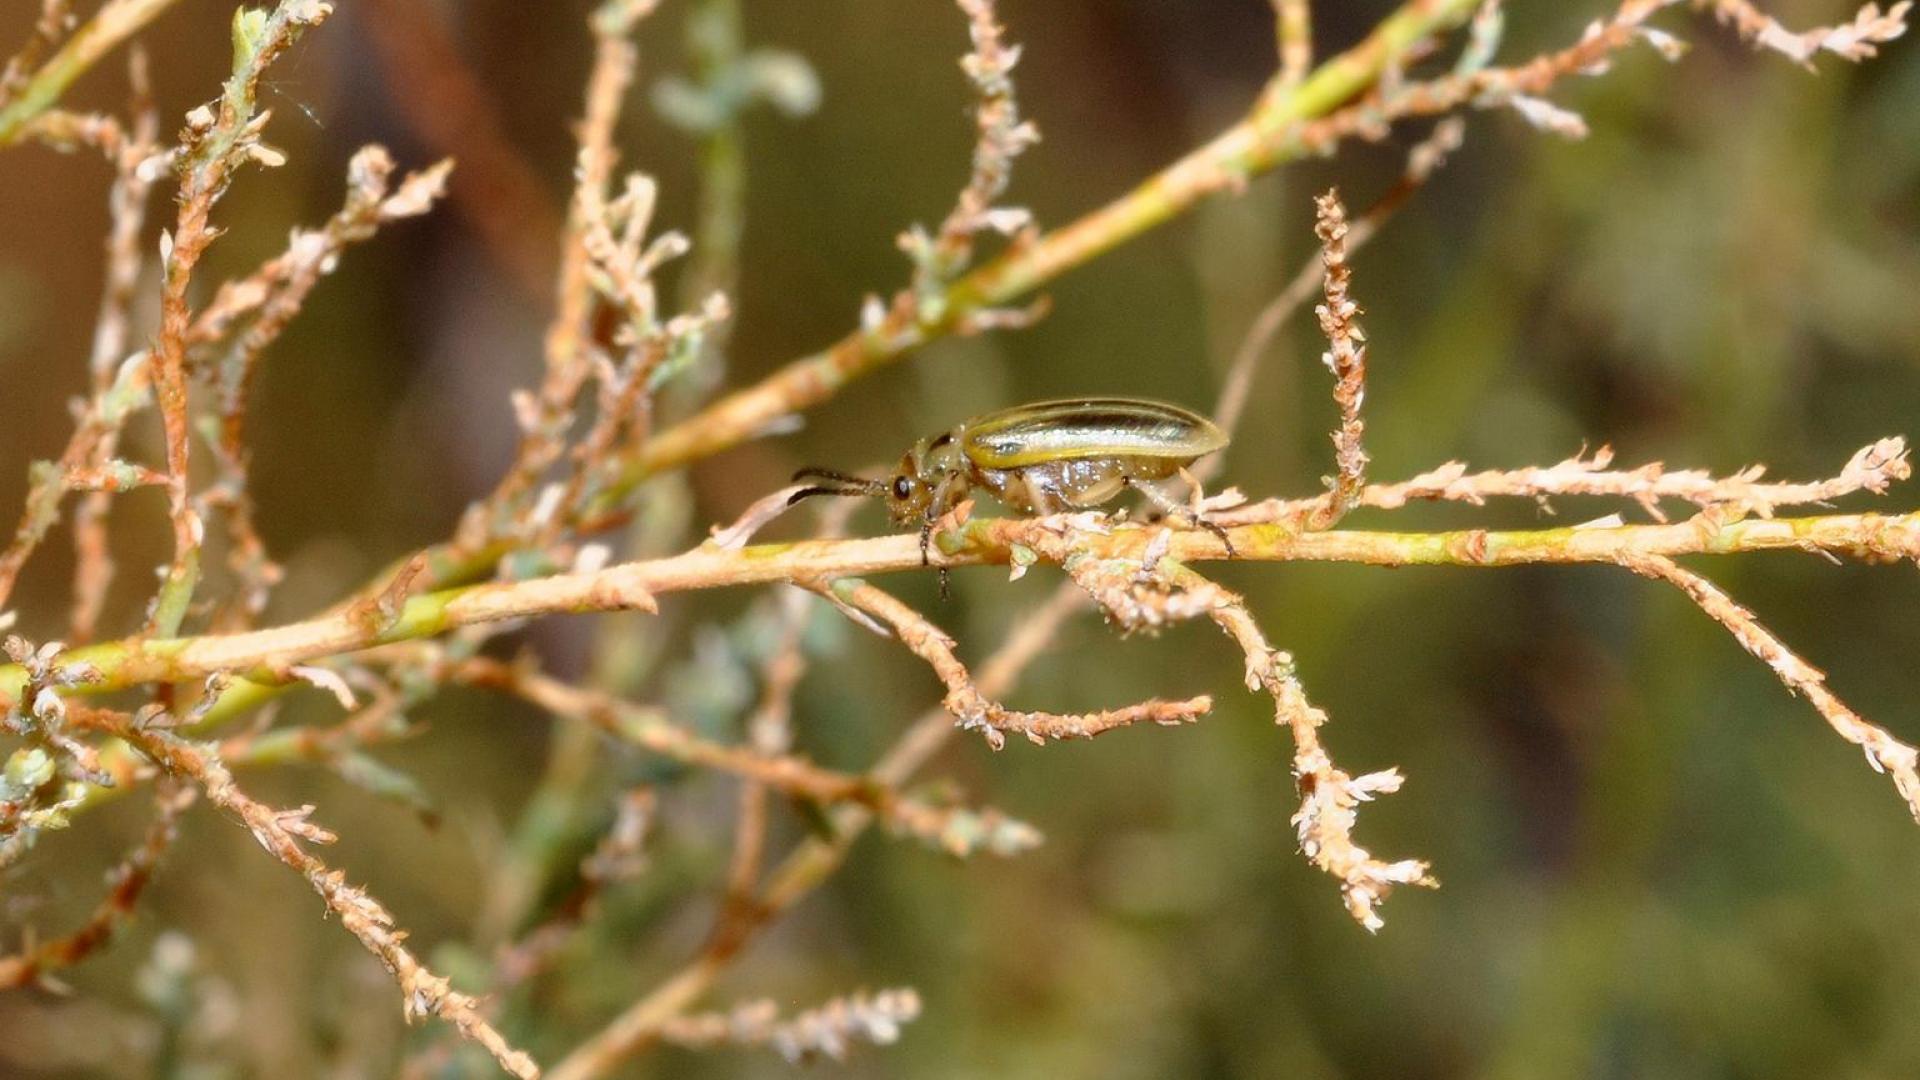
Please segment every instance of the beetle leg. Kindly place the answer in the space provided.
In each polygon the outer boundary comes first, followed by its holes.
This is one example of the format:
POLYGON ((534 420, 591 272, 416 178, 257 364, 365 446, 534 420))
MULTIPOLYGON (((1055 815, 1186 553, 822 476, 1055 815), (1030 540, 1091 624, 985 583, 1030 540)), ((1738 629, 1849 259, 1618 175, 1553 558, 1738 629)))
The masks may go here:
POLYGON ((1060 500, 1056 488, 1040 468, 1030 468, 1021 475, 1020 482, 1024 488, 1032 516, 1049 516, 1058 512, 1060 500))
MULTIPOLYGON (((933 522, 930 516, 923 524, 920 533, 920 543, 923 566, 930 565, 930 548, 933 522)), ((950 570, 944 565, 938 568, 939 591, 942 602, 950 599, 950 570)))
POLYGON ((1230 558, 1237 558, 1237 552, 1227 531, 1219 525, 1171 496, 1155 482, 1138 478, 1127 478, 1126 483, 1140 491, 1147 499, 1165 514, 1183 518, 1192 525, 1206 529, 1221 540, 1230 558))
POLYGON ((1070 505, 1091 508, 1109 502, 1127 486, 1127 478, 1123 475, 1115 474, 1084 485, 1063 499, 1070 505))
MULTIPOLYGON (((919 536, 922 566, 931 565, 930 554, 933 528, 937 517, 937 502, 930 502, 928 508, 925 512, 919 536)), ((944 602, 950 598, 950 571, 943 565, 938 570, 940 599, 944 602)))
POLYGON ((1196 516, 1195 520, 1198 524, 1218 537, 1221 541, 1229 558, 1237 558, 1237 551, 1230 536, 1225 528, 1207 518, 1196 516))

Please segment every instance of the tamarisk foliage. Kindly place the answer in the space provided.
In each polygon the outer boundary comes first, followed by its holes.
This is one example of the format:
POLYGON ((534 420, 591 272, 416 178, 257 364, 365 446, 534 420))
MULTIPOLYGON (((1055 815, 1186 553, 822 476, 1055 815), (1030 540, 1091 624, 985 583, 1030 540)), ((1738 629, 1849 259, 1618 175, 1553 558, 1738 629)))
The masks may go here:
MULTIPOLYGON (((46 986, 114 943, 177 850, 182 819, 197 802, 239 826, 388 972, 405 1018, 445 1023, 408 1049, 410 1076, 474 1055, 514 1077, 609 1077, 655 1046, 763 1048, 800 1062, 894 1042, 930 1006, 911 988, 846 992, 794 1010, 760 994, 712 1008, 715 986, 780 917, 832 878, 869 825, 956 857, 1020 855, 1041 841, 1036 826, 915 777, 958 732, 976 732, 992 751, 1026 742, 1066 777, 1077 739, 1156 737, 1141 729, 1217 726, 1218 687, 1052 712, 1006 704, 1026 668, 1089 610, 1121 635, 1210 622, 1238 655, 1246 689, 1271 708, 1296 794, 1273 814, 1358 925, 1377 932, 1395 889, 1439 884, 1429 858, 1377 855, 1360 841, 1361 809, 1409 783, 1396 765, 1339 765, 1334 748, 1352 717, 1335 726, 1254 604, 1209 577, 1216 562, 1446 566, 1468 571, 1536 564, 1593 564, 1677 589, 1868 759, 1920 822, 1920 751, 1868 718, 1691 558, 1782 550, 1878 562, 1920 562, 1920 513, 1836 510, 1835 501, 1887 492, 1910 475, 1907 442, 1893 434, 1861 448, 1830 477, 1797 483, 1650 463, 1622 469, 1606 446, 1550 464, 1475 470, 1451 461, 1404 480, 1380 479, 1368 450, 1368 378, 1400 358, 1364 331, 1365 245, 1461 146, 1464 116, 1502 110, 1553 136, 1584 137, 1590 122, 1554 97, 1570 80, 1603 77, 1633 49, 1680 61, 1678 0, 1621 0, 1563 47, 1507 61, 1498 0, 1409 0, 1342 53, 1318 55, 1309 0, 1273 0, 1275 72, 1242 118, 1107 204, 1051 227, 1009 200, 1019 161, 1041 138, 1015 91, 1024 56, 992 0, 956 0, 975 144, 950 212, 899 233, 902 284, 867 300, 840 341, 739 385, 720 387, 739 274, 742 111, 758 101, 800 115, 820 97, 803 59, 742 45, 738 0, 703 0, 691 17, 702 79, 662 82, 662 110, 703 140, 701 241, 662 225, 660 182, 623 166, 625 112, 641 79, 640 39, 658 22, 657 0, 603 0, 580 31, 590 52, 534 385, 501 404, 516 430, 510 461, 450 530, 323 609, 280 615, 282 578, 250 489, 250 405, 279 340, 353 249, 438 209, 465 150, 445 124, 426 139, 452 159, 406 169, 377 144, 351 156, 340 208, 249 271, 211 282, 229 193, 274 179, 270 73, 338 18, 334 3, 294 0, 233 12, 230 71, 211 100, 164 124, 137 39, 174 0, 105 0, 83 16, 69 0, 44 0, 27 39, 0 71, 0 152, 33 144, 99 154, 110 172, 105 277, 72 438, 32 470, 24 507, 0 555, 0 626, 61 627, 42 641, 10 635, 1 669, 0 874, 53 846, 53 830, 91 828, 102 805, 130 795, 151 808, 144 832, 60 933, 1 942, 0 987, 46 986), (1260 498, 1193 487, 1191 514, 1153 523, 1099 512, 989 519, 965 502, 937 524, 932 567, 1053 568, 1062 582, 991 648, 947 608, 923 611, 871 579, 928 573, 916 536, 848 538, 834 518, 812 540, 752 542, 788 505, 780 490, 696 544, 673 522, 687 466, 739 444, 770 439, 799 416, 942 337, 1022 330, 1046 314, 1048 284, 1209 200, 1236 198, 1250 178, 1431 120, 1397 186, 1355 214, 1336 189, 1294 209, 1318 250, 1251 328, 1226 377, 1216 419, 1231 431, 1248 412, 1248 383, 1283 323, 1312 303, 1331 381, 1325 490, 1260 498), (455 688, 510 698, 552 720, 550 756, 518 831, 532 855, 496 869, 467 955, 411 944, 399 914, 351 878, 322 806, 279 807, 249 791, 251 771, 275 764, 323 770, 381 796, 424 807, 432 794, 374 752, 422 733, 407 713, 455 688), (593 1028, 545 1030, 508 1006, 544 982, 565 982, 624 884, 654 873, 689 773, 740 784, 712 925, 679 969, 604 1006, 593 1028), (636 693, 604 657, 588 673, 487 647, 534 618, 624 612, 645 656, 700 651, 703 632, 677 623, 678 595, 723 588, 756 592, 740 634, 757 639, 736 741, 696 722, 666 693, 636 693), (799 691, 822 635, 846 623, 875 633, 924 664, 926 711, 864 767, 827 767, 798 750, 799 691), (1397 531, 1386 515, 1416 504, 1574 499, 1603 498, 1637 513, 1548 528, 1397 531), (109 604, 120 499, 149 488, 165 498, 165 552, 140 618, 116 625, 109 604), (601 823, 584 858, 553 838, 552 820, 582 813, 593 757, 608 743, 661 764, 587 810, 601 823), (64 523, 74 544, 66 619, 12 611, 16 587, 64 523), (133 92, 124 116, 79 112, 62 103, 76 79, 124 50, 133 92), (317 690, 342 714, 330 725, 292 725, 275 710, 280 698, 317 690), (174 209, 157 233, 146 220, 157 187, 174 209), (671 266, 698 285, 675 294, 661 283, 671 266)), ((1905 32, 1911 4, 1867 5, 1837 25, 1793 31, 1745 0, 1699 0, 1691 6, 1753 46, 1800 64, 1865 61, 1905 32)), ((438 38, 409 76, 464 117, 485 115, 472 79, 446 70, 438 38)), ((544 268, 488 205, 455 196, 524 283, 544 268)), ((474 159, 524 200, 529 184, 497 131, 476 121, 474 159)), ((388 54, 420 15, 373 3, 388 54)))

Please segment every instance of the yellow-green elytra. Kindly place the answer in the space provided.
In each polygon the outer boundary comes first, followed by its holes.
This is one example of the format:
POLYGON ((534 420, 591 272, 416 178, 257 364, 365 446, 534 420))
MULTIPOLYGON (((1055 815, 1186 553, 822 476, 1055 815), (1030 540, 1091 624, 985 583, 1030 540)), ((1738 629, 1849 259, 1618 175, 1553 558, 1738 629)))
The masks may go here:
POLYGON ((1178 406, 1150 400, 1112 397, 1067 399, 1022 405, 979 416, 914 444, 888 480, 872 480, 824 469, 803 469, 794 478, 818 482, 792 496, 790 502, 818 494, 873 496, 884 499, 896 524, 920 526, 923 562, 927 555, 932 525, 977 486, 1011 509, 1024 514, 1044 514, 1103 505, 1131 486, 1164 510, 1186 512, 1157 485, 1194 461, 1227 445, 1227 435, 1207 418, 1178 406))

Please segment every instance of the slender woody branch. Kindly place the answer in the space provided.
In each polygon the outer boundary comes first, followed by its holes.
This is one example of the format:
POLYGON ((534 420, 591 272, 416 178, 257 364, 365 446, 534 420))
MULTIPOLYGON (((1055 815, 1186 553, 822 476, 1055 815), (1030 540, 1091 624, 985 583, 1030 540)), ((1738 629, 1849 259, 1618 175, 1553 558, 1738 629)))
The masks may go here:
POLYGON ((729 746, 702 739, 656 710, 637 706, 607 694, 577 687, 518 665, 476 659, 450 664, 437 671, 451 681, 505 691, 558 715, 581 719, 634 746, 693 766, 711 769, 824 806, 858 805, 874 813, 898 833, 909 835, 957 855, 970 854, 975 842, 997 853, 1009 854, 1035 842, 1032 830, 1003 818, 992 811, 966 812, 934 806, 902 794, 894 785, 874 778, 823 768, 782 750, 729 746), (981 829, 956 828, 956 816, 974 814, 961 825, 983 822, 996 827, 981 829))
MULTIPOLYGON (((1276 723, 1288 729, 1294 742, 1293 773, 1302 803, 1291 819, 1302 852, 1316 868, 1339 880, 1343 899, 1350 915, 1371 933, 1385 925, 1375 909, 1398 885, 1437 887, 1423 859, 1379 860, 1353 839, 1357 807, 1378 795, 1398 792, 1404 777, 1394 768, 1354 777, 1334 764, 1319 733, 1328 715, 1309 700, 1289 654, 1272 646, 1241 598, 1182 566, 1166 566, 1164 560, 1156 573, 1166 586, 1178 589, 1193 614, 1204 614, 1234 641, 1245 656, 1245 681, 1248 689, 1266 692, 1274 702, 1276 723)), ((1122 617, 1132 617, 1132 611, 1122 608, 1122 617)))
POLYGON ((1357 320, 1362 310, 1349 294, 1351 271, 1347 263, 1348 214, 1336 191, 1330 191, 1316 199, 1316 233, 1322 250, 1324 302, 1314 310, 1329 346, 1322 360, 1335 378, 1334 397, 1340 413, 1340 423, 1332 438, 1335 449, 1336 475, 1328 480, 1329 496, 1322 510, 1311 517, 1311 526, 1321 530, 1337 523, 1356 503, 1365 481, 1365 468, 1369 459, 1362 442, 1365 426, 1361 413, 1366 391, 1367 339, 1357 320))
POLYGON ((0 958, 0 989, 30 985, 52 972, 74 965, 107 943, 118 928, 130 919, 164 855, 175 841, 179 817, 195 798, 191 788, 164 784, 155 795, 156 817, 141 841, 108 876, 109 891, 82 926, 58 938, 36 943, 13 955, 0 958))
POLYGON ((267 852, 305 878, 347 930, 383 963, 400 984, 407 1019, 436 1014, 451 1024, 465 1037, 484 1047, 510 1076, 533 1080, 541 1072, 530 1056, 514 1048, 481 1014, 476 999, 454 990, 447 979, 422 966, 403 943, 407 934, 396 927, 392 917, 377 901, 305 849, 303 843, 326 844, 335 840, 333 834, 309 820, 313 806, 283 811, 257 802, 238 788, 222 761, 205 749, 155 725, 153 717, 104 720, 113 734, 127 741, 166 773, 196 782, 210 801, 240 820, 267 852))
MULTIPOLYGON (((406 600, 390 624, 375 623, 348 611, 261 631, 167 639, 132 639, 69 650, 59 663, 87 665, 94 677, 88 689, 107 690, 151 683, 192 681, 222 671, 271 682, 285 679, 288 666, 392 642, 435 636, 459 627, 546 614, 656 608, 659 594, 776 582, 795 583, 923 569, 916 535, 761 545, 730 551, 704 546, 676 556, 520 582, 501 582, 444 590, 406 600)), ((1550 563, 1622 563, 1629 557, 1795 550, 1887 562, 1920 557, 1920 512, 1892 515, 1850 514, 1717 522, 1711 514, 1670 524, 1586 526, 1504 531, 1473 528, 1432 533, 1361 530, 1300 531, 1283 524, 1238 525, 1226 531, 1239 560, 1342 562, 1381 566, 1443 565, 1489 567, 1550 563)), ((1142 558, 1153 544, 1178 562, 1227 559, 1224 540, 1206 529, 1122 527, 1096 533, 1070 518, 975 520, 941 537, 933 565, 953 567, 1063 561, 1076 554, 1099 558, 1142 558)), ((0 665, 0 695, 16 697, 26 681, 19 665, 0 665)))
POLYGON ((964 730, 979 730, 993 750, 1002 748, 1007 733, 1019 734, 1039 746, 1051 740, 1088 738, 1140 722, 1175 725, 1192 722, 1211 710, 1212 699, 1204 695, 1183 701, 1150 700, 1135 705, 1093 713, 1069 715, 1011 710, 984 695, 953 651, 953 640, 906 604, 865 582, 841 580, 830 587, 830 595, 841 603, 882 620, 906 646, 928 663, 947 688, 945 704, 964 730))
POLYGON ((200 576, 199 555, 205 526, 190 497, 189 461, 191 437, 188 392, 187 352, 192 321, 189 287, 196 266, 219 232, 211 224, 211 211, 245 161, 277 166, 283 157, 260 140, 267 116, 258 108, 257 89, 266 68, 311 28, 323 22, 334 10, 322 0, 284 0, 270 12, 239 9, 233 20, 235 66, 216 102, 192 109, 180 134, 178 213, 174 229, 162 237, 161 322, 153 353, 153 382, 165 432, 169 507, 174 533, 174 552, 149 615, 149 630, 165 636, 178 631, 200 576))
MULTIPOLYGON (((549 1080, 590 1080, 604 1075, 662 1036, 665 1027, 706 993, 754 936, 838 871, 856 841, 873 821, 871 812, 857 805, 843 805, 833 814, 831 835, 808 837, 771 873, 747 919, 736 922, 729 935, 712 939, 700 954, 564 1057, 549 1073, 549 1080)), ((1083 604, 1078 590, 1066 582, 1038 607, 979 669, 975 685, 988 697, 1007 692, 1036 657, 1055 641, 1062 622, 1083 604)), ((868 773, 879 782, 901 785, 946 745, 958 729, 944 708, 924 713, 868 773)))
POLYGON ((1305 77, 1312 64, 1313 41, 1310 0, 1271 0, 1275 10, 1277 50, 1280 68, 1275 78, 1278 86, 1285 88, 1298 85, 1305 77))
MULTIPOLYGON (((1401 483, 1369 485, 1359 492, 1357 506, 1392 511, 1418 501, 1450 501, 1479 506, 1496 497, 1529 498, 1550 510, 1553 497, 1569 496, 1629 498, 1657 522, 1668 522, 1662 501, 1684 501, 1701 510, 1714 509, 1724 521, 1751 514, 1771 518, 1781 507, 1819 505, 1861 491, 1879 494, 1912 474, 1906 440, 1896 436, 1878 440, 1856 452, 1837 476, 1814 482, 1762 482, 1766 467, 1753 464, 1727 477, 1716 477, 1703 470, 1670 470, 1656 462, 1630 469, 1612 469, 1613 451, 1604 445, 1590 455, 1580 454, 1551 466, 1469 473, 1464 462, 1451 462, 1401 483)), ((1263 501, 1222 512, 1218 519, 1227 523, 1302 522, 1323 511, 1331 495, 1304 499, 1263 501)))
POLYGON ((1826 686, 1824 673, 1798 656, 1746 609, 1709 581, 1663 556, 1628 556, 1622 564, 1640 575, 1675 585, 1708 615, 1723 625, 1747 652, 1763 662, 1792 692, 1804 696, 1841 737, 1861 748, 1874 770, 1889 775, 1916 821, 1920 823, 1920 750, 1891 736, 1886 730, 1862 718, 1826 686))

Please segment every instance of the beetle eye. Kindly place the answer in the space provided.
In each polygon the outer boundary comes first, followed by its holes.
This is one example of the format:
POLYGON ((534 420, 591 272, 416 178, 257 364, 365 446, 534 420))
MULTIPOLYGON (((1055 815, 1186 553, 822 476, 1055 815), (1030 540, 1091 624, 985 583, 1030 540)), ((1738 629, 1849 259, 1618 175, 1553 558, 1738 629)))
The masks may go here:
POLYGON ((904 476, 896 476, 893 481, 891 489, 894 499, 904 501, 912 495, 912 487, 908 478, 904 476))

